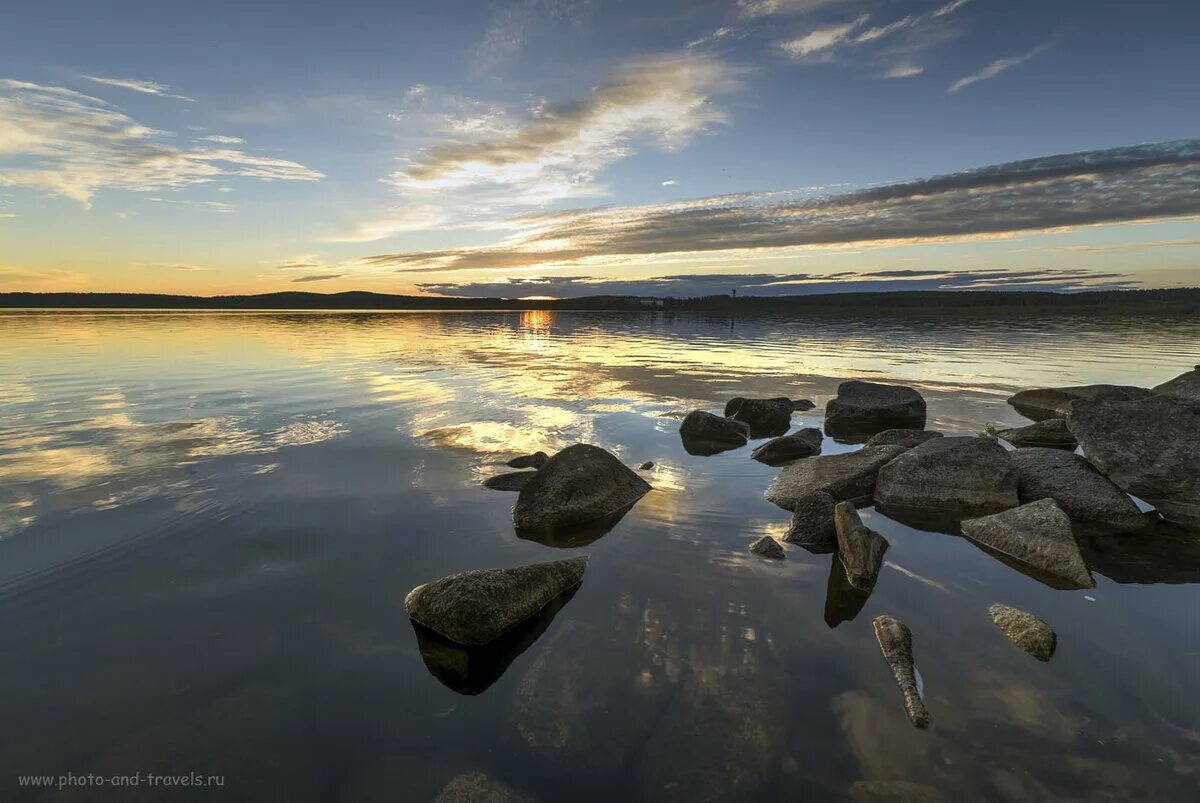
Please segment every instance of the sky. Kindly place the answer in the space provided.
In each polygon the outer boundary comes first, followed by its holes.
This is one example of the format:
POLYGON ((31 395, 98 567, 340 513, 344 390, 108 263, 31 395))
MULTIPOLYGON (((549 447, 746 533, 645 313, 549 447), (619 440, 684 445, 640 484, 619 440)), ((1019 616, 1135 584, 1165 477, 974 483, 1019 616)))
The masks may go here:
POLYGON ((1067 290, 1200 286, 1200 5, 1193 0, 562 0, 274 2, 48 1, 9 7, 0 26, 0 290, 63 290, 217 294, 308 290, 518 297, 635 294, 679 297, 731 292, 759 295, 902 289, 1038 289, 1067 290))

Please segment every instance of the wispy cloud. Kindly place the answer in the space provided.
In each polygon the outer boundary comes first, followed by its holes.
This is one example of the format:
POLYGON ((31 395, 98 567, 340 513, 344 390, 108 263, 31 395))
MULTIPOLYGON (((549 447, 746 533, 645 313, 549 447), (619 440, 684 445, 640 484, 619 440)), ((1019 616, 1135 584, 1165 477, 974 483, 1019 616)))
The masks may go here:
POLYGON ((495 6, 493 16, 475 56, 475 70, 482 72, 491 70, 520 54, 524 49, 538 24, 545 22, 565 22, 578 25, 594 4, 593 0, 510 0, 495 6))
POLYGON ((1081 244, 1057 246, 1042 246, 1014 249, 1019 252, 1044 253, 1120 254, 1131 253, 1164 248, 1191 247, 1200 247, 1200 239, 1180 239, 1143 242, 1108 244, 1081 244))
POLYGON ((395 208, 377 216, 360 221, 320 238, 326 242, 370 242, 385 239, 401 233, 446 228, 451 220, 448 214, 442 207, 431 204, 414 204, 395 208))
POLYGON ((954 93, 972 84, 993 78, 1004 71, 1031 59, 1045 50, 1049 47, 1049 43, 1044 43, 1023 54, 1017 56, 998 59, 977 72, 957 80, 949 87, 948 92, 954 93))
POLYGON ((893 66, 883 74, 885 78, 893 79, 910 77, 918 75, 923 72, 923 67, 918 65, 904 64, 893 66))
POLYGON ((144 94, 158 95, 186 101, 193 102, 193 98, 173 93, 169 86, 154 81, 122 78, 83 75, 82 78, 96 83, 124 89, 144 94))
POLYGON ((245 140, 241 137, 222 135, 209 135, 209 136, 198 137, 198 141, 210 142, 218 144, 244 144, 245 140))
POLYGON ((818 27, 802 35, 775 43, 778 49, 795 61, 806 63, 820 63, 833 61, 840 51, 871 46, 868 61, 901 61, 904 66, 888 72, 907 69, 907 73, 888 77, 904 77, 915 73, 910 63, 922 52, 936 44, 958 34, 957 28, 943 19, 965 4, 966 0, 959 0, 930 11, 910 14, 886 23, 865 27, 873 18, 871 14, 864 13, 845 23, 818 27), (878 46, 885 40, 889 41, 886 46, 878 46))
POLYGON ((738 5, 743 15, 748 17, 755 18, 776 15, 803 14, 823 7, 845 3, 851 0, 738 0, 738 5))
POLYGON ((296 278, 291 281, 294 283, 306 283, 330 280, 342 278, 344 274, 313 274, 296 278))
POLYGON ((309 181, 324 178, 322 173, 292 161, 255 155, 231 148, 181 148, 162 142, 167 133, 144 126, 107 102, 66 88, 5 79, 0 81, 0 158, 13 157, 18 167, 0 167, 0 186, 35 188, 76 200, 88 208, 95 193, 108 187, 142 192, 205 183, 226 176, 240 176, 265 180, 309 181))
POLYGON ((792 58, 802 59, 833 48, 839 44, 850 40, 853 32, 867 23, 870 15, 864 14, 847 23, 817 28, 804 35, 778 43, 779 48, 792 58))
POLYGON ((665 187, 678 185, 678 181, 671 179, 673 180, 666 180, 661 182, 661 186, 665 187))
POLYGON ((933 17, 941 17, 952 13, 968 3, 970 0, 953 0, 935 10, 932 14, 933 17))

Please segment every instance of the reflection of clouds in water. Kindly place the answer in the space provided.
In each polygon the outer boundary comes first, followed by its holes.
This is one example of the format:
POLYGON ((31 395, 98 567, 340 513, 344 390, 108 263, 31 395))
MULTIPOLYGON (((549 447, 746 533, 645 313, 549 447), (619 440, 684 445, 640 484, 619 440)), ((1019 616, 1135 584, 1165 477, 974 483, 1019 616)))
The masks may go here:
POLYGON ((594 434, 593 420, 575 411, 547 405, 520 405, 507 408, 502 421, 488 420, 462 422, 454 410, 442 411, 430 415, 413 417, 407 424, 415 434, 434 447, 464 450, 487 456, 525 454, 540 450, 552 454, 573 443, 590 441, 594 434), (436 425, 447 421, 455 423, 436 425))
POLYGON ((34 500, 29 494, 15 490, 7 489, 0 489, 0 538, 15 534, 26 528, 37 519, 33 512, 34 500))

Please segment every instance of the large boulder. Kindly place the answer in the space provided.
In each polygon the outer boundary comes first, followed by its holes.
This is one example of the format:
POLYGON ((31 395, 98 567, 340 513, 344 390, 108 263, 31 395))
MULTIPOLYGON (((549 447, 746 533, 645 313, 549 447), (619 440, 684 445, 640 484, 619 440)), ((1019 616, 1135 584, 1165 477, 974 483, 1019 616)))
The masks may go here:
POLYGON ((1200 402, 1200 365, 1197 365, 1194 370, 1182 374, 1153 388, 1154 393, 1187 401, 1200 402))
POLYGON ((933 510, 948 518, 984 515, 1015 507, 1018 503, 1016 475, 1008 452, 995 439, 976 437, 946 437, 930 440, 904 452, 880 470, 875 489, 875 500, 879 506, 903 511, 933 510))
POLYGON ((727 402, 724 409, 724 416, 749 424, 752 437, 770 437, 784 434, 790 428, 794 402, 787 398, 757 399, 735 397, 727 402))
POLYGON ((587 565, 587 556, 581 556, 565 560, 538 563, 507 569, 489 569, 468 571, 415 587, 405 598, 405 610, 415 622, 459 645, 486 645, 537 614, 557 598, 580 584, 587 565))
POLYGON ((890 385, 854 380, 840 383, 836 397, 826 404, 825 431, 834 436, 850 436, 871 435, 890 428, 924 428, 926 419, 926 402, 914 388, 898 385, 890 385))
POLYGON ((928 440, 943 437, 942 432, 917 429, 906 429, 898 428, 885 430, 874 435, 866 441, 865 446, 892 445, 898 445, 907 448, 912 448, 928 440))
POLYGON ((522 488, 513 510, 514 523, 518 529, 534 531, 549 531, 583 524, 615 514, 631 506, 652 489, 650 485, 613 455, 601 448, 586 444, 576 444, 562 450, 548 460, 522 488))
POLYGON ((1077 535, 1096 535, 1142 531, 1151 523, 1151 518, 1142 512, 1127 494, 1102 475, 1081 456, 1058 449, 1031 447, 1012 452, 1011 458, 1017 473, 1019 499, 1022 504, 1048 498, 1053 498, 1076 526, 1077 535))
POLYGON ((825 491, 818 491, 795 501, 790 527, 783 537, 784 541, 800 545, 811 551, 822 553, 832 551, 836 548, 836 529, 834 521, 835 500, 825 491))
POLYGON ((1012 643, 1025 652, 1044 662, 1051 658, 1056 648, 1056 635, 1046 622, 1031 614, 1021 610, 1000 604, 993 604, 989 609, 989 613, 994 623, 1009 639, 1012 643))
POLYGON ((1073 448, 1076 444, 1075 438, 1068 429, 1064 418, 1049 418, 1021 427, 1005 429, 996 432, 997 436, 1017 447, 1044 447, 1073 448))
POLYGON ((1052 418, 1065 418, 1076 400, 1084 399, 1137 400, 1151 395, 1152 391, 1134 386, 1121 386, 1105 384, 1051 388, 1040 388, 1021 391, 1010 397, 1007 401, 1021 415, 1036 421, 1052 418))
POLYGON ((688 414, 682 421, 679 433, 686 451, 698 455, 710 455, 745 445, 751 436, 749 424, 735 419, 718 416, 698 409, 688 414))
POLYGON ((846 573, 847 582, 858 591, 868 592, 874 589, 889 543, 883 537, 863 524, 852 502, 844 501, 836 504, 834 517, 839 557, 846 573))
POLYGON ((804 428, 788 435, 772 439, 758 447, 751 453, 751 458, 768 465, 779 465, 799 459, 812 456, 820 453, 823 437, 819 429, 811 428, 804 428))
POLYGON ((1083 588, 1095 587, 1082 558, 1068 518, 1053 499, 1044 499, 999 513, 961 522, 962 530, 966 536, 988 548, 1053 577, 1083 588))
POLYGON ((799 501, 817 492, 826 492, 836 501, 851 500, 869 500, 875 488, 876 475, 880 469, 905 451, 901 446, 877 446, 840 454, 810 457, 795 462, 784 468, 771 484, 764 495, 766 499, 788 510, 793 510, 799 501))
POLYGON ((1079 442, 1087 459, 1122 489, 1154 505, 1166 519, 1192 529, 1200 530, 1200 403, 1160 395, 1136 401, 1092 400, 1075 404, 1068 418, 1068 426, 1079 442))
POLYGON ((917 681, 912 649, 912 633, 905 623, 888 615, 881 615, 873 620, 874 631, 882 653, 904 697, 905 709, 911 723, 918 729, 928 729, 931 720, 922 698, 921 691, 917 681))

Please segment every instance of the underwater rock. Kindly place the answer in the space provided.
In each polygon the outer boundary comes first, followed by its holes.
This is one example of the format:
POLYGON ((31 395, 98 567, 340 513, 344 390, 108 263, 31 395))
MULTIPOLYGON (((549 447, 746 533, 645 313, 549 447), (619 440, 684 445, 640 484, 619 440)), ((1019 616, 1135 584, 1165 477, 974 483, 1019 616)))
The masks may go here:
POLYGON ((835 502, 832 496, 822 491, 818 491, 797 500, 794 506, 790 527, 783 537, 784 541, 797 544, 814 551, 826 552, 831 551, 836 547, 837 538, 834 517, 835 502))
POLYGON ((847 579, 851 586, 861 591, 870 592, 875 586, 885 553, 889 546, 888 541, 876 532, 865 526, 851 502, 845 501, 837 503, 834 512, 834 517, 839 556, 846 572, 847 579))
POLYGON ((1048 418, 1022 427, 999 430, 996 435, 1016 447, 1044 447, 1073 448, 1076 444, 1076 439, 1068 430, 1065 418, 1048 418))
POLYGON ((812 456, 821 453, 822 435, 819 429, 811 428, 804 428, 788 435, 772 439, 758 447, 750 454, 751 458, 768 465, 780 465, 794 460, 812 456))
POLYGON ((655 465, 653 461, 645 461, 640 464, 638 468, 643 471, 652 469, 655 465))
POLYGON ((874 435, 866 441, 865 446, 894 445, 902 446, 906 448, 912 448, 931 439, 943 437, 942 432, 919 429, 888 429, 874 435))
POLYGON ((736 397, 726 403, 723 413, 726 417, 746 423, 750 429, 751 437, 767 437, 785 434, 791 424, 791 416, 793 409, 793 402, 788 398, 756 399, 736 397))
POLYGON ((904 696, 905 708, 911 723, 918 729, 927 729, 930 724, 930 717, 922 699, 917 682, 912 650, 912 637, 910 629, 903 622, 888 615, 880 615, 873 620, 875 634, 885 660, 891 668, 896 681, 904 696))
POLYGON ((1148 389, 1132 386, 1120 386, 1104 384, 1053 388, 1042 388, 1023 390, 1010 397, 1007 402, 1020 414, 1035 421, 1056 418, 1065 418, 1070 411, 1074 402, 1081 399, 1135 400, 1150 396, 1152 392, 1148 389))
POLYGON ((1155 394, 1166 396, 1186 401, 1200 402, 1200 364, 1195 369, 1178 376, 1153 388, 1155 394))
POLYGON ((889 445, 864 448, 856 451, 838 454, 805 458, 788 465, 775 479, 764 494, 764 498, 788 510, 793 510, 799 501, 817 492, 827 492, 835 501, 850 500, 870 500, 876 486, 876 476, 882 467, 906 451, 903 447, 889 445))
POLYGON ((547 531, 585 524, 627 509, 652 489, 650 485, 613 455, 601 448, 586 444, 576 444, 562 450, 548 460, 524 486, 513 509, 513 519, 518 530, 547 531))
POLYGON ((520 491, 537 472, 533 471, 516 471, 502 474, 487 478, 481 484, 488 489, 502 491, 520 491))
POLYGON ((458 775, 449 782, 436 797, 434 803, 532 803, 532 799, 517 792, 505 784, 495 780, 481 772, 471 772, 458 775))
POLYGON ((1094 583, 1087 570, 1072 532, 1068 517, 1053 499, 1043 499, 996 514, 962 521, 962 530, 967 537, 1001 553, 1055 577, 1061 578, 1085 588, 1094 587, 1094 583))
POLYGON ((541 450, 534 453, 521 456, 509 460, 506 464, 507 466, 520 469, 529 468, 540 468, 549 459, 547 454, 541 450))
POLYGON ((752 543, 749 548, 752 553, 768 559, 779 560, 785 559, 786 554, 779 542, 769 535, 764 535, 752 543))
POLYGON ((488 569, 468 571, 418 586, 405 596, 405 609, 414 621, 456 643, 469 646, 488 644, 509 630, 538 613, 557 597, 579 585, 587 565, 587 556, 532 564, 509 569, 488 569))
POLYGON ((870 435, 891 428, 910 428, 923 429, 926 421, 926 402, 914 388, 900 385, 891 385, 853 380, 840 383, 836 397, 826 404, 825 429, 831 436, 863 434, 870 435))
POLYGON ((1011 456, 1017 472, 1019 497, 1022 504, 1048 498, 1054 499, 1071 520, 1078 535, 1128 533, 1142 531, 1153 522, 1154 515, 1142 513, 1130 497, 1079 455, 1052 448, 1031 447, 1015 451, 1011 456))
POLYGON ((945 516, 978 516, 1015 507, 1018 503, 1016 474, 1008 452, 994 439, 975 437, 945 437, 930 440, 904 452, 880 470, 875 490, 875 500, 886 515, 888 508, 905 509, 932 509, 945 516))
POLYGON ((1056 635, 1046 622, 1027 612, 1000 604, 994 604, 989 607, 989 614, 996 625, 1017 647, 1041 661, 1048 661, 1054 653, 1056 646, 1056 635))
POLYGON ((750 437, 750 426, 744 422, 719 416, 697 409, 688 414, 681 423, 679 433, 685 449, 690 454, 706 456, 715 454, 745 445, 750 437))

